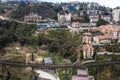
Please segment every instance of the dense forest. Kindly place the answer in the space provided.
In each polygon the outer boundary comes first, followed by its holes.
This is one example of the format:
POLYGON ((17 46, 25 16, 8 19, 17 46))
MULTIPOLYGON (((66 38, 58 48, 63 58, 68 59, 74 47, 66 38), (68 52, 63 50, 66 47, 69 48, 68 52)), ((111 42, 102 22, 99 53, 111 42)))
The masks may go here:
POLYGON ((21 43, 21 45, 25 44, 26 43, 31 43, 31 40, 30 40, 32 36, 33 32, 34 34, 35 29, 35 25, 30 25, 18 23, 11 21, 0 21, 0 49, 10 43, 17 41, 21 43))

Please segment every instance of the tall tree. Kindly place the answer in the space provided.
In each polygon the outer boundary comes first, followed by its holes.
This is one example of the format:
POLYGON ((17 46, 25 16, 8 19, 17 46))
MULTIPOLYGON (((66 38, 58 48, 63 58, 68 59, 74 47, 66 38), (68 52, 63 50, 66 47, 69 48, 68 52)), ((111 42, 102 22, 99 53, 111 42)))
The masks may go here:
POLYGON ((108 24, 109 22, 106 21, 102 19, 100 19, 97 21, 97 25, 99 28, 99 26, 108 24))

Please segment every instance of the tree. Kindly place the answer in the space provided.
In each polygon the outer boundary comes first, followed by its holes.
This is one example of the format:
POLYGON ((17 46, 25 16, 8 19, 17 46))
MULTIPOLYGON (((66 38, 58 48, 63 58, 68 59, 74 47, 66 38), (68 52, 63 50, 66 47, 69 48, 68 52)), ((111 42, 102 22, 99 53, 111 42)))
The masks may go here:
POLYGON ((106 21, 102 19, 99 19, 97 22, 97 26, 105 25, 109 23, 109 22, 106 21))
POLYGON ((90 21, 89 17, 86 11, 83 12, 84 16, 83 14, 83 18, 82 22, 87 23, 91 22, 90 21))

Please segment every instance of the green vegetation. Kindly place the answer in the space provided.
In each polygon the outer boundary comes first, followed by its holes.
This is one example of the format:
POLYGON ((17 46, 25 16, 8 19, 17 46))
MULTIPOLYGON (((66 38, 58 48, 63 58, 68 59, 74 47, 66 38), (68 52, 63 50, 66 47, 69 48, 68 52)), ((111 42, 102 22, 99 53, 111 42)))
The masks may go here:
POLYGON ((57 12, 62 10, 62 8, 58 6, 54 7, 56 6, 54 6, 50 3, 44 2, 46 3, 36 4, 38 3, 34 4, 30 4, 22 2, 21 2, 16 10, 12 11, 11 16, 10 14, 11 18, 13 18, 19 20, 24 20, 24 16, 27 15, 32 12, 34 13, 38 13, 38 15, 42 16, 44 18, 50 18, 57 19, 57 12))
MULTIPOLYGON (((38 55, 45 57, 52 57, 54 64, 65 64, 69 63, 76 61, 76 53, 75 49, 80 43, 81 42, 80 35, 76 33, 74 35, 69 32, 70 31, 62 30, 53 30, 49 31, 46 33, 42 33, 37 36, 34 36, 35 29, 35 25, 27 24, 18 23, 11 21, 1 21, 0 24, 0 48, 1 52, 0 52, 3 57, 4 58, 8 60, 14 61, 25 62, 25 54, 22 54, 17 51, 16 51, 15 47, 17 46, 10 46, 10 44, 16 43, 16 42, 20 44, 21 49, 27 48, 28 46, 32 46, 25 51, 29 50, 28 53, 29 53, 29 51, 32 53, 36 53, 38 55), (37 48, 39 48, 44 45, 45 46, 45 50, 49 52, 46 53, 43 53, 38 50, 37 48), (67 61, 68 59, 68 63, 67 61), (69 61, 70 59, 71 61, 69 61), (65 58, 67 59, 64 59, 65 58)), ((10 71, 15 74, 12 74, 11 76, 11 80, 25 80, 24 79, 28 80, 30 79, 28 79, 30 75, 26 73, 27 72, 22 70, 24 69, 20 69, 18 70, 19 76, 17 73, 16 75, 17 70, 15 67, 13 70, 11 66, 10 71), (23 79, 23 75, 25 75, 27 76, 23 79), (14 75, 16 76, 13 76, 14 75)), ((59 75, 65 75, 61 73, 60 73, 59 75)), ((71 75, 67 76, 70 78, 71 75)))
MULTIPOLYGON (((13 61, 18 61, 25 62, 25 55, 21 56, 18 51, 17 52, 14 46, 14 48, 10 46, 8 46, 12 43, 18 42, 22 48, 30 46, 31 47, 27 49, 32 53, 36 53, 38 56, 47 57, 52 57, 54 64, 60 64, 58 65, 67 64, 65 60, 68 59, 72 61, 70 62, 75 62, 76 60, 77 53, 75 49, 79 46, 81 42, 81 38, 80 37, 81 35, 76 33, 72 34, 68 31, 64 30, 58 30, 60 29, 55 30, 51 30, 46 32, 47 33, 41 33, 37 36, 34 36, 35 26, 35 25, 28 24, 24 24, 18 23, 11 21, 0 21, 0 54, 5 57, 10 57, 5 59, 13 61), (46 50, 46 52, 43 52, 41 51, 44 50, 46 50), (41 49, 43 50, 41 50, 37 50, 41 48, 41 49), (44 47, 42 48, 41 47, 44 45, 44 47)), ((95 75, 95 78, 98 79, 98 78, 101 80, 115 80, 113 79, 119 80, 120 71, 119 67, 120 67, 119 65, 112 65, 110 66, 106 66, 89 68, 89 74, 91 75, 95 75)), ((29 73, 31 72, 27 72, 24 68, 20 69, 20 68, 15 69, 17 68, 8 67, 12 73, 11 78, 11 80, 29 80, 30 75, 29 73), (21 77, 21 76, 25 76, 26 77, 21 77)), ((96 57, 97 61, 105 61, 112 60, 110 61, 120 60, 120 56, 118 55, 109 55, 111 56, 103 55, 97 55, 96 57)), ((110 45, 106 44, 103 48, 110 52, 114 52, 118 53, 120 52, 119 49, 120 49, 119 44, 110 45)), ((59 77, 60 75, 61 80, 65 80, 65 69, 59 69, 58 71, 59 77)), ((68 69, 67 72, 68 75, 67 76, 69 80, 70 80, 71 76, 71 75, 76 73, 76 70, 70 69, 68 69)), ((101 48, 96 47, 96 52, 101 48)), ((81 55, 80 59, 84 59, 83 58, 81 55)), ((80 53, 82 53, 82 52, 80 49, 80 53)), ((84 54, 80 54, 82 55, 84 54)), ((94 57, 95 59, 95 56, 94 57)))
POLYGON ((106 44, 105 47, 106 51, 118 53, 120 53, 120 46, 117 42, 117 44, 111 44, 113 45, 106 44))
POLYGON ((37 44, 41 45, 42 44, 46 44, 47 45, 47 49, 52 53, 57 53, 66 58, 71 58, 72 59, 74 57, 75 59, 75 56, 72 56, 72 55, 76 54, 75 49, 75 47, 79 46, 81 39, 80 40, 80 35, 76 33, 77 34, 73 35, 68 31, 64 30, 53 30, 49 31, 47 35, 40 35, 39 37, 39 41, 38 39, 39 43, 37 44))
POLYGON ((22 24, 11 21, 1 21, 0 24, 0 49, 7 45, 8 44, 16 41, 20 42, 20 43, 22 46, 27 43, 28 43, 31 44, 29 43, 33 44, 34 43, 30 41, 33 40, 31 38, 33 35, 35 29, 35 25, 22 24))
POLYGON ((60 78, 60 80, 66 80, 66 79, 70 80, 72 75, 72 69, 70 68, 66 68, 68 69, 59 69, 58 71, 60 78))
MULTIPOLYGON (((89 75, 92 75, 90 76, 94 75, 96 80, 119 80, 120 71, 120 67, 119 69, 120 65, 115 64, 113 65, 103 66, 89 67, 88 71, 89 69, 89 75)), ((103 62, 106 61, 108 59, 110 59, 112 61, 119 61, 120 59, 120 55, 115 55, 113 54, 108 57, 108 55, 106 58, 106 55, 98 55, 97 57, 97 61, 101 62, 102 60, 103 62)))
POLYGON ((106 21, 102 19, 100 19, 97 21, 97 25, 99 28, 99 26, 108 24, 109 22, 106 21))

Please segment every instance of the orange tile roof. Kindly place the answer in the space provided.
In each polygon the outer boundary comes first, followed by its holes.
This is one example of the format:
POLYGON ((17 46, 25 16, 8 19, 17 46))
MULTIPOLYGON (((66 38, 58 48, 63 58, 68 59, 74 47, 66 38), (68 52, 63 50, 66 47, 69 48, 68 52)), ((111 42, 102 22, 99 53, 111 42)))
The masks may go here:
POLYGON ((108 39, 108 36, 104 35, 99 35, 101 36, 94 36, 100 40, 108 39))
POLYGON ((72 24, 80 24, 80 22, 72 22, 72 24))

